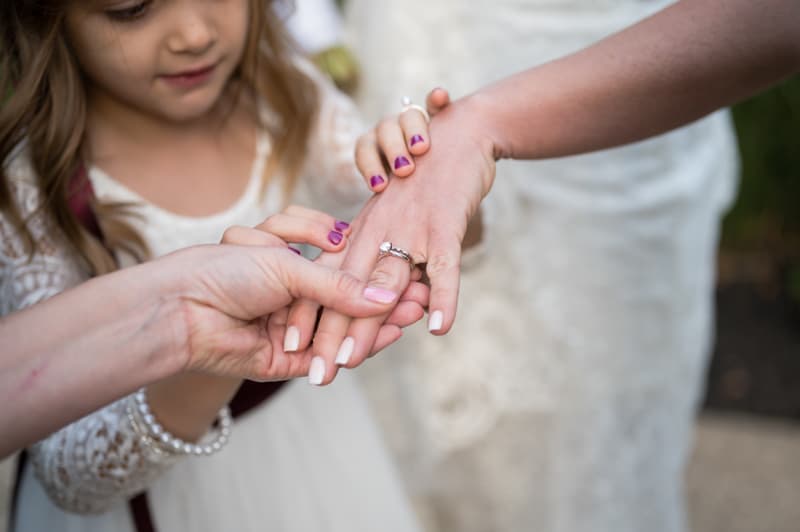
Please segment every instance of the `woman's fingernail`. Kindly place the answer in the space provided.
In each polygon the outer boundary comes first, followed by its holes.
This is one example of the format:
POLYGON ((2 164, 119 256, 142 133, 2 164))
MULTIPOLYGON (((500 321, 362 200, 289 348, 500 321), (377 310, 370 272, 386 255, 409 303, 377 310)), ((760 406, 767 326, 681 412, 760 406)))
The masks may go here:
POLYGON ((370 179, 370 183, 371 187, 375 188, 381 185, 385 182, 385 180, 382 176, 378 175, 373 175, 370 179))
POLYGON ((431 312, 429 318, 428 327, 429 331, 437 331, 441 329, 443 324, 443 313, 439 310, 431 312))
POLYGON ((368 287, 364 290, 363 294, 366 299, 374 302, 383 303, 391 303, 397 299, 397 293, 389 290, 378 288, 372 287, 368 287))
POLYGON ((341 233, 337 231, 330 231, 328 234, 328 239, 332 244, 337 245, 342 241, 343 237, 342 233, 341 233))
POLYGON ((354 338, 350 337, 346 337, 343 341, 338 351, 335 361, 338 365, 346 365, 349 361, 353 352, 354 348, 354 338))
POLYGON ((285 333, 283 350, 286 352, 293 352, 297 350, 299 346, 299 329, 294 326, 289 326, 285 333))
POLYGON ((318 356, 314 356, 311 361, 308 379, 309 384, 316 385, 320 385, 323 380, 325 372, 325 363, 324 359, 318 356))
POLYGON ((420 142, 424 142, 424 138, 420 135, 416 134, 411 137, 410 141, 410 145, 412 146, 420 142))
POLYGON ((398 156, 394 161, 394 169, 397 169, 410 165, 410 163, 408 159, 404 156, 398 156))
POLYGON ((301 251, 298 249, 291 246, 290 246, 287 248, 298 255, 302 255, 301 251))
POLYGON ((344 221, 338 220, 337 220, 334 225, 335 230, 341 232, 342 232, 350 227, 350 224, 344 221))

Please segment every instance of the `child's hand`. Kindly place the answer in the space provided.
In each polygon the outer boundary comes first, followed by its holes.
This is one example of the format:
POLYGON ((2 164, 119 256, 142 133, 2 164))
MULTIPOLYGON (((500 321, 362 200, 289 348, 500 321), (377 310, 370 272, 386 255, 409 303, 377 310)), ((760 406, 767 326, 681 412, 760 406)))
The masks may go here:
MULTIPOLYGON (((382 191, 388 183, 388 176, 406 177, 412 174, 415 168, 414 157, 425 154, 430 147, 429 120, 420 107, 407 103, 399 114, 390 116, 381 121, 375 128, 360 137, 357 143, 355 152, 356 164, 371 190, 378 192, 382 191)), ((426 98, 427 113, 432 117, 450 104, 449 92, 441 88, 434 88, 426 98)))
POLYGON ((349 224, 320 211, 294 205, 285 208, 282 212, 271 216, 253 229, 237 226, 232 227, 226 230, 221 243, 245 245, 253 245, 285 247, 299 254, 299 250, 290 246, 289 243, 297 243, 310 244, 328 252, 340 251, 345 245, 346 236, 349 232, 349 224))

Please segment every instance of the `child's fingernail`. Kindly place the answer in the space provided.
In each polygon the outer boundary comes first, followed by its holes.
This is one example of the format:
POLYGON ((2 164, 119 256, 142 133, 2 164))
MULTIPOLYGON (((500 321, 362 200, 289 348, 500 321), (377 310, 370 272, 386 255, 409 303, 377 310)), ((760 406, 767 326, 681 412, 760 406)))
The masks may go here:
POLYGON ((299 329, 294 326, 289 326, 286 331, 284 340, 284 344, 283 348, 284 352, 293 352, 297 350, 299 346, 299 329))
POLYGON ((408 159, 404 156, 399 156, 395 159, 394 164, 394 169, 397 169, 410 165, 410 163, 408 159))
POLYGON ((342 241, 343 237, 342 233, 341 233, 337 231, 330 231, 328 234, 328 239, 332 244, 337 245, 342 241))
POLYGON ((287 248, 298 255, 302 255, 301 251, 298 249, 291 246, 290 246, 287 248))
POLYGON ((440 330, 443 324, 443 314, 441 310, 436 310, 430 314, 429 318, 428 327, 429 331, 436 331, 440 330))
POLYGON ((334 225, 334 227, 337 231, 342 232, 350 227, 350 224, 344 221, 337 220, 334 225))
POLYGON ((385 182, 385 180, 382 176, 378 175, 373 175, 370 179, 370 184, 373 188, 377 187, 381 185, 385 182))
POLYGON ((325 372, 325 363, 324 359, 318 356, 314 356, 311 361, 310 368, 308 376, 308 380, 309 384, 316 385, 320 385, 323 380, 325 372))
POLYGON ((394 301, 397 297, 397 293, 389 290, 378 288, 372 287, 368 287, 364 290, 363 294, 366 299, 374 302, 383 303, 390 303, 394 301))
POLYGON ((335 361, 338 365, 346 365, 349 361, 353 352, 354 348, 354 337, 346 337, 343 341, 338 351, 335 361))
POLYGON ((424 142, 424 138, 420 135, 416 134, 411 137, 410 141, 410 145, 413 146, 417 143, 422 142, 424 142))

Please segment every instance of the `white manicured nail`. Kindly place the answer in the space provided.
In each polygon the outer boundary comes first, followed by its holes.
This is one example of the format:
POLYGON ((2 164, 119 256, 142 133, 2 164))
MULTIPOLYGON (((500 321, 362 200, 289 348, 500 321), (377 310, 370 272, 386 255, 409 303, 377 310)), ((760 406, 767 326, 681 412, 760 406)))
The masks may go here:
POLYGON ((325 362, 323 358, 317 356, 312 358, 308 377, 309 383, 313 385, 320 385, 323 380, 325 372, 325 362))
POLYGON ((339 349, 336 357, 335 362, 340 365, 346 365, 349 361, 354 349, 354 338, 350 337, 346 337, 343 341, 339 349))
POLYGON ((297 350, 299 346, 299 329, 294 326, 289 326, 285 333, 284 344, 283 348, 284 352, 293 352, 297 350))
POLYGON ((428 326, 429 331, 436 331, 440 330, 443 324, 443 313, 439 310, 431 312, 429 317, 428 326))

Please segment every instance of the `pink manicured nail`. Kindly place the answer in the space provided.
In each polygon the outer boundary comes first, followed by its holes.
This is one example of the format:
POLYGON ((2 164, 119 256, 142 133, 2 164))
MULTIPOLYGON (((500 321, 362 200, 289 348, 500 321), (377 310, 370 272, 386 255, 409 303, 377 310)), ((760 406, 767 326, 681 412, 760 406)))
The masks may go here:
POLYGON ((334 225, 335 230, 341 232, 342 232, 350 227, 350 224, 344 221, 337 220, 334 225))
POLYGON ((404 156, 399 156, 395 159, 394 164, 394 169, 397 169, 410 165, 410 163, 408 159, 404 156))
POLYGON ((343 237, 342 233, 341 233, 337 231, 330 231, 328 234, 328 239, 332 244, 337 245, 342 241, 343 237))
POLYGON ((370 184, 373 188, 377 187, 381 185, 385 182, 385 180, 382 176, 378 175, 373 175, 370 179, 370 184))
POLYGON ((410 145, 412 146, 420 142, 424 142, 424 138, 420 135, 416 134, 411 137, 410 141, 410 145))
POLYGON ((384 289, 372 287, 368 287, 364 290, 363 294, 366 299, 374 302, 383 303, 392 303, 397 299, 398 295, 392 291, 384 289))

